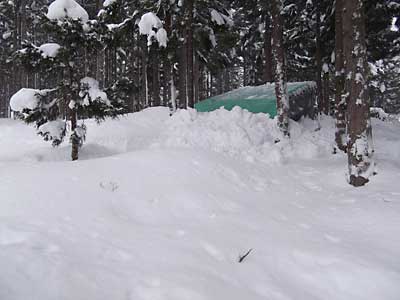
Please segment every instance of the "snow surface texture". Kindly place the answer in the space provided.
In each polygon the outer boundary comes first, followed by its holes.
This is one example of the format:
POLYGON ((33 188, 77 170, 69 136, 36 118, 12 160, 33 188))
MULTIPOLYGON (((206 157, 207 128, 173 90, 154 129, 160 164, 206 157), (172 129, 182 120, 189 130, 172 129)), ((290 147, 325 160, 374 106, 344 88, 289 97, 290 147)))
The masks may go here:
POLYGON ((331 155, 334 132, 334 121, 328 118, 321 119, 322 130, 315 131, 317 124, 308 120, 292 125, 292 140, 273 144, 280 134, 273 120, 238 109, 208 113, 180 110, 170 119, 168 108, 153 108, 96 126, 95 121, 87 121, 88 131, 87 142, 81 150, 81 161, 69 162, 70 146, 53 149, 35 134, 34 128, 12 120, 0 120, 0 299, 15 300, 37 299, 112 300, 206 300, 214 299, 247 300, 333 300, 400 299, 400 187, 398 183, 400 168, 399 122, 373 121, 378 173, 365 188, 356 189, 345 183, 346 155, 331 155), (239 264, 239 256, 245 254, 252 247, 252 252, 239 264))
POLYGON ((89 20, 88 14, 84 8, 79 5, 76 1, 72 0, 56 0, 49 5, 48 12, 46 16, 51 20, 55 20, 62 21, 67 18, 70 18, 74 20, 80 20, 85 23, 89 20))

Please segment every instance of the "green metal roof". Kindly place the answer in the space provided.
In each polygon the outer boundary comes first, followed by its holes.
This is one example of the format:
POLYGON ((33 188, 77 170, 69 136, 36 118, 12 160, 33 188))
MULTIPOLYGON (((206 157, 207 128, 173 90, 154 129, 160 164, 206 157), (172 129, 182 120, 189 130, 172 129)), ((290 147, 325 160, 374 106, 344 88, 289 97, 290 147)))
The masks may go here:
MULTIPOLYGON (((269 114, 272 119, 277 114, 276 105, 275 88, 273 83, 268 84, 252 87, 248 86, 231 91, 199 102, 195 104, 195 109, 200 112, 209 112, 222 107, 230 111, 233 107, 238 106, 251 112, 256 113, 264 113, 269 114)), ((308 87, 316 83, 311 82, 295 82, 291 83, 288 83, 288 90, 289 96, 294 95, 308 87)))

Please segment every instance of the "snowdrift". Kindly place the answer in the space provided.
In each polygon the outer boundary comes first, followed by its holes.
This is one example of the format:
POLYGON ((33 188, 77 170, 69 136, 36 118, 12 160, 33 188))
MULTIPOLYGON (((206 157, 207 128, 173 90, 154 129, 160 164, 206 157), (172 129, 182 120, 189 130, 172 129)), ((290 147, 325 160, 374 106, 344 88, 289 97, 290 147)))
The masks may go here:
POLYGON ((292 124, 292 139, 275 144, 280 135, 274 121, 264 116, 237 109, 230 112, 219 110, 209 113, 180 111, 170 118, 167 109, 153 108, 99 125, 87 120, 88 140, 82 151, 82 161, 69 162, 69 145, 54 149, 35 135, 33 128, 13 120, 0 120, 0 299, 15 300, 37 299, 172 300, 249 299, 253 300, 312 299, 373 299, 398 300, 400 295, 400 189, 398 182, 400 171, 399 122, 373 121, 378 173, 364 189, 354 189, 345 182, 346 157, 340 154, 332 156, 333 122, 328 118, 321 120, 321 131, 316 122, 307 120, 292 124), (237 260, 250 249, 254 249, 241 263, 237 260))

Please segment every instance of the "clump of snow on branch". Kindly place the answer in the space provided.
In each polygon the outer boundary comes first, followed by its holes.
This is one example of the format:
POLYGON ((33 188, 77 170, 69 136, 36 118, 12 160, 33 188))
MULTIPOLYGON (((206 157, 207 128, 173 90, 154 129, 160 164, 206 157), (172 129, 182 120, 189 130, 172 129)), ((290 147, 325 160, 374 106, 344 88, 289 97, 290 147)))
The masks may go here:
POLYGON ((87 106, 90 104, 90 101, 97 101, 105 103, 107 105, 111 105, 106 93, 99 88, 99 82, 95 79, 90 77, 86 77, 82 79, 81 80, 81 91, 79 94, 83 99, 83 101, 82 105, 87 106))
POLYGON ((218 24, 219 25, 223 25, 225 24, 225 20, 224 19, 220 13, 214 9, 212 9, 211 12, 211 17, 212 21, 218 24))
POLYGON ((209 39, 213 47, 216 47, 217 45, 216 37, 213 29, 211 28, 209 28, 209 39))
POLYGON ((49 58, 49 57, 53 58, 57 56, 58 52, 61 47, 59 44, 55 43, 45 43, 47 44, 43 44, 37 48, 40 51, 43 58, 49 58))
POLYGON ((230 17, 223 14, 212 8, 210 13, 211 15, 211 20, 217 24, 218 25, 227 25, 231 26, 233 25, 233 21, 230 17))
POLYGON ((138 24, 140 34, 145 35, 147 35, 148 39, 148 46, 152 46, 152 40, 153 36, 156 39, 160 46, 165 47, 167 46, 167 33, 163 27, 161 20, 153 13, 152 12, 148 12, 141 17, 141 19, 138 24), (157 28, 157 32, 153 30, 157 28))
POLYGON ((62 141, 65 135, 66 127, 66 122, 62 120, 56 120, 54 121, 50 121, 38 127, 38 134, 42 135, 44 137, 45 141, 53 141, 53 146, 59 145, 62 141))
POLYGON ((22 88, 10 98, 10 106, 13 111, 19 112, 23 112, 23 110, 27 109, 32 110, 38 107, 40 100, 41 97, 46 95, 48 92, 48 90, 42 90, 27 88, 22 88))
POLYGON ((116 0, 105 0, 103 3, 103 7, 107 7, 115 3, 116 2, 118 1, 116 0))
POLYGON ((65 19, 70 18, 74 20, 80 20, 85 23, 89 20, 88 14, 84 8, 79 5, 76 1, 72 0, 57 0, 50 4, 48 9, 47 18, 53 20, 61 21, 65 19))
POLYGON ((163 28, 161 28, 157 31, 156 38, 160 46, 165 47, 167 46, 167 42, 168 38, 167 37, 167 33, 165 29, 163 28))

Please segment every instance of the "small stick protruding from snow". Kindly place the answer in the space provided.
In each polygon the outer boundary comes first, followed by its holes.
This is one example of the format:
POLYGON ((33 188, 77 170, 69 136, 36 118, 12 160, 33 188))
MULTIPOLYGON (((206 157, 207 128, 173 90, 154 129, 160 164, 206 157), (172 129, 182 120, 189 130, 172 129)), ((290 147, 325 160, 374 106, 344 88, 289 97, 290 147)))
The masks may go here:
POLYGON ((243 255, 239 255, 239 259, 238 262, 241 263, 243 262, 246 257, 250 254, 253 249, 252 248, 250 249, 243 255))

